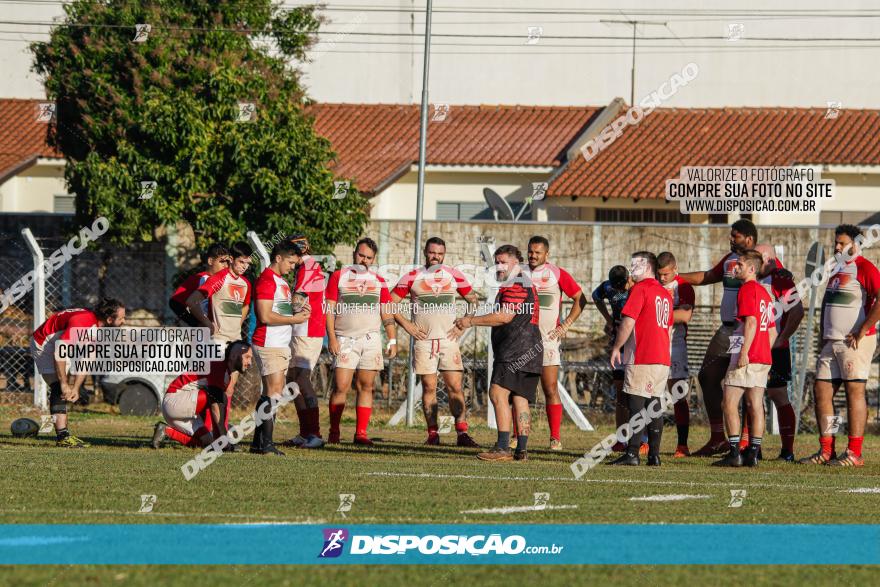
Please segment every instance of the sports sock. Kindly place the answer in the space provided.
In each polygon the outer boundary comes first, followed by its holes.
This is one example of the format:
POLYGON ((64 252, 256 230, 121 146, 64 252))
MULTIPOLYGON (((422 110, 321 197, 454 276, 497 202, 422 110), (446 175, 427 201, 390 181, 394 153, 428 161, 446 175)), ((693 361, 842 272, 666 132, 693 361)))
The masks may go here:
POLYGON ((855 455, 861 457, 862 455, 862 451, 863 437, 861 436, 857 437, 853 436, 848 436, 848 450, 855 455))
POLYGON ((794 439, 795 434, 796 416, 792 406, 790 403, 777 408, 779 427, 783 450, 793 451, 794 439))
MULTIPOLYGON (((647 425, 648 436, 649 440, 649 456, 655 456, 659 457, 661 441, 662 437, 663 421, 662 416, 650 420, 647 425)), ((648 402, 649 406, 653 404, 659 404, 659 399, 655 398, 648 402)), ((651 409, 655 412, 660 411, 656 409, 651 409)))
POLYGON ((550 437, 553 439, 560 440, 560 431, 563 412, 562 403, 558 404, 547 404, 546 409, 548 422, 550 429, 550 437))
POLYGON ((749 434, 748 415, 747 413, 743 415, 742 423, 743 421, 742 429, 739 446, 741 450, 745 448, 749 445, 749 434))
POLYGON ((455 425, 455 429, 459 435, 466 433, 468 430, 468 423, 465 421, 461 422, 457 422, 455 425))
POLYGON ((195 441, 193 437, 179 431, 169 426, 165 426, 165 435, 169 438, 176 441, 181 444, 185 446, 191 447, 195 446, 195 441))
POLYGON ((730 446, 730 449, 733 454, 740 454, 739 442, 740 444, 740 435, 732 435, 728 437, 728 441, 730 446))
POLYGON ((723 418, 713 419, 710 418, 710 443, 719 443, 725 441, 724 425, 723 418))
POLYGON ((318 406, 306 408, 308 428, 308 434, 320 436, 320 414, 318 406))
POLYGON ((688 441, 689 425, 689 406, 686 398, 682 398, 674 404, 674 414, 678 438, 677 444, 681 446, 686 446, 688 441))
POLYGON ((203 390, 199 390, 197 395, 197 399, 195 411, 198 415, 199 414, 203 413, 208 403, 208 397, 207 393, 203 390))
POLYGON ((819 439, 821 451, 825 456, 829 456, 835 452, 835 436, 820 436, 819 439))
POLYGON ((497 435, 498 435, 497 445, 500 449, 505 450, 509 450, 510 441, 510 437, 511 433, 509 431, 507 432, 498 431, 497 435))
POLYGON ((310 433, 309 418, 309 412, 308 408, 299 409, 299 407, 296 411, 298 419, 299 425, 299 436, 304 438, 310 433))
POLYGON ((268 397, 264 395, 261 395, 258 400, 255 410, 255 420, 259 422, 255 427, 251 446, 252 450, 262 451, 264 443, 264 434, 265 420, 260 420, 258 416, 262 414, 263 412, 262 406, 270 401, 268 397))
MULTIPOLYGON (((647 406, 647 398, 630 394, 626 394, 626 401, 629 411, 630 419, 647 406)), ((627 443, 627 452, 632 455, 638 455, 643 436, 642 431, 632 433, 627 443)))
POLYGON ((528 435, 517 435, 517 444, 516 451, 521 453, 526 451, 527 447, 528 435))
POLYGON ((427 432, 429 437, 431 436, 438 435, 438 428, 435 426, 430 426, 427 428, 427 432))
POLYGON ((330 433, 331 435, 340 433, 340 424, 345 407, 345 403, 337 404, 333 404, 329 404, 330 426, 330 433))
POLYGON ((372 409, 371 407, 356 406, 356 436, 366 436, 372 409))
POLYGON ((749 441, 749 448, 754 451, 760 449, 762 442, 762 437, 756 437, 752 436, 749 441))
POLYGON ((65 427, 56 431, 56 439, 57 441, 61 441, 69 437, 70 435, 68 428, 65 427))

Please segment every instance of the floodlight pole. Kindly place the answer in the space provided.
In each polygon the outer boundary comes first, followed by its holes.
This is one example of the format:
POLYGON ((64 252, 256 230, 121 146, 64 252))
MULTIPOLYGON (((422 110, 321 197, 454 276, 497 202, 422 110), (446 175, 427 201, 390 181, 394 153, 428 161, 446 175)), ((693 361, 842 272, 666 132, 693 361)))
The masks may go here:
MULTIPOLYGON (((420 261, 421 250, 422 218, 423 214, 427 132, 429 93, 429 70, 431 35, 432 0, 427 0, 425 15, 425 41, 423 67, 423 83, 420 113, 420 135, 417 192, 416 225, 414 241, 413 264, 418 265, 420 261)), ((413 364, 415 339, 410 337, 410 347, 408 366, 408 380, 406 426, 414 426, 415 398, 415 375, 413 364)))

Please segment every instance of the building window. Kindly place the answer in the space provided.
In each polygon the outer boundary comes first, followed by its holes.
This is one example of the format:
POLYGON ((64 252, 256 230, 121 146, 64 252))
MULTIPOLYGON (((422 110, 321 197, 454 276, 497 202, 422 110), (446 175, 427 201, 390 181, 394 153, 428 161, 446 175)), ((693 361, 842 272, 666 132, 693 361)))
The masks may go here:
POLYGON ((75 213, 75 197, 71 194, 57 194, 53 196, 53 212, 57 214, 71 214, 75 213))
POLYGON ((632 223, 689 223, 689 218, 677 210, 643 209, 620 209, 598 208, 596 211, 596 222, 603 222, 632 223))
POLYGON ((490 220, 494 219, 491 209, 488 208, 484 202, 438 202, 436 208, 436 216, 437 220, 490 220))

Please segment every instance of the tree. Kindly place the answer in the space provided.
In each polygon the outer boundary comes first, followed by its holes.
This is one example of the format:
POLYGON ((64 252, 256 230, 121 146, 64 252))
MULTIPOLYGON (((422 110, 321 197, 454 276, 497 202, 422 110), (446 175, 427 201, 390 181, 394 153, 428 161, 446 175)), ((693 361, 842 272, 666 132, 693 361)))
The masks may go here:
POLYGON ((215 239, 230 241, 243 239, 249 229, 263 235, 303 232, 318 251, 358 238, 367 220, 367 204, 352 185, 346 198, 333 200, 334 176, 328 167, 335 159, 329 141, 315 133, 298 69, 288 64, 306 60, 307 51, 321 23, 313 7, 282 8, 268 0, 224 2, 197 0, 111 1, 79 0, 65 5, 65 21, 53 28, 49 42, 32 44, 35 71, 43 77, 48 98, 56 103, 56 113, 47 138, 67 159, 65 178, 76 199, 77 216, 85 223, 102 214, 110 219, 110 236, 118 245, 153 239, 154 228, 184 220, 193 227, 199 247, 215 239))

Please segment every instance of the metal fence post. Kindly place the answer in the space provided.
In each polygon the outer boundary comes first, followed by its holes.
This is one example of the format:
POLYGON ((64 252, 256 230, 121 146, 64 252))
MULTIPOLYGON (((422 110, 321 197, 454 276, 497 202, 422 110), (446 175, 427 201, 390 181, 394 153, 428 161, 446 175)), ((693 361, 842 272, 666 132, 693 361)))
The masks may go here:
MULTIPOLYGON (((32 255, 34 280, 33 293, 33 329, 35 330, 45 322, 45 290, 44 255, 30 229, 26 227, 20 231, 32 255)), ((47 391, 46 384, 37 369, 34 361, 34 405, 43 409, 47 409, 47 391)))

